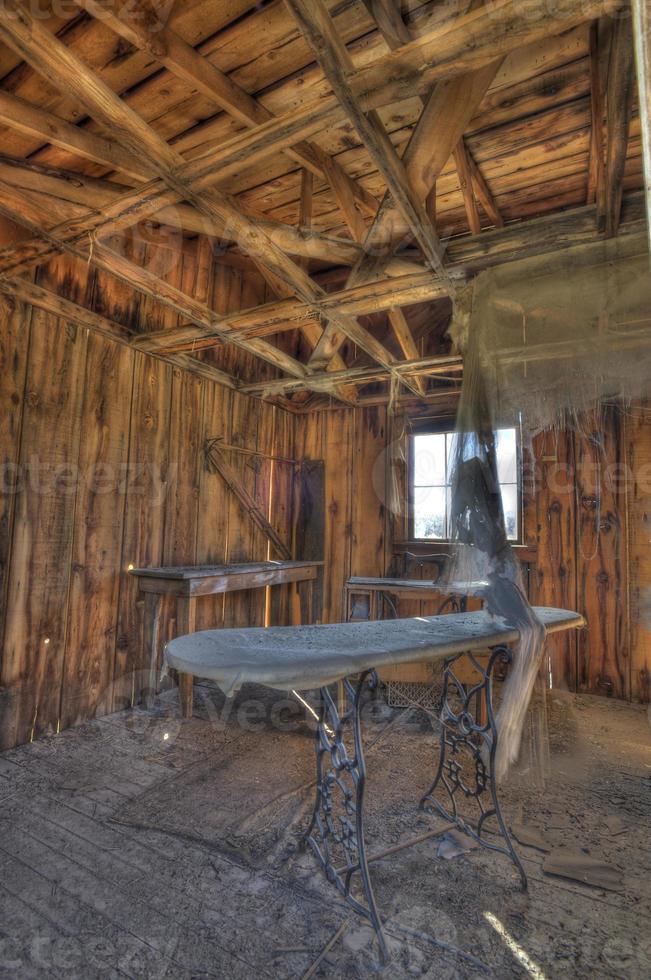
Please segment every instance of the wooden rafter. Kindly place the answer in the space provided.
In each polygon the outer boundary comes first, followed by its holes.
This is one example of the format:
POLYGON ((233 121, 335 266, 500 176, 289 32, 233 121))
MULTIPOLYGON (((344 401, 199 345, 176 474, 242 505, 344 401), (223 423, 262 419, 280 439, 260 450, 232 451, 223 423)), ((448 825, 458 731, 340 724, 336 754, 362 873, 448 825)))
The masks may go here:
POLYGON ((392 50, 410 42, 414 38, 404 20, 396 0, 363 0, 365 6, 370 14, 375 20, 380 31, 392 50))
MULTIPOLYGON (((412 36, 393 0, 364 0, 366 7, 374 18, 390 50, 395 50, 411 40, 412 36)), ((400 308, 389 310, 388 317, 390 326, 402 352, 407 359, 418 357, 418 348, 406 317, 400 308)), ((423 186, 424 173, 420 167, 413 164, 413 154, 410 179, 420 181, 420 198, 425 200, 425 210, 433 228, 436 228, 436 176, 430 176, 430 187, 427 192, 423 186)), ((436 101, 436 96, 429 99, 421 99, 427 117, 436 101)), ((420 379, 422 394, 427 390, 424 380, 420 379)))
MULTIPOLYGON (((500 62, 493 62, 475 72, 459 76, 437 85, 426 102, 423 112, 407 146, 403 159, 407 173, 421 199, 426 200, 429 192, 458 142, 496 74, 500 62)), ((352 286, 368 280, 378 273, 378 256, 382 257, 381 267, 403 237, 405 224, 400 221, 391 195, 387 192, 365 241, 365 254, 358 260, 349 277, 348 285, 352 286)), ((329 366, 343 340, 331 322, 310 357, 310 366, 317 367, 329 366)))
POLYGON ((481 226, 477 204, 473 188, 472 176, 467 151, 463 137, 457 144, 453 151, 454 159, 471 235, 478 235, 481 231, 481 226))
MULTIPOLYGON (((91 210, 104 212, 130 190, 125 186, 49 166, 40 166, 31 162, 0 156, 0 179, 8 183, 58 199, 87 206, 91 210)), ((305 228, 296 228, 280 222, 253 216, 247 211, 252 220, 280 247, 291 254, 311 259, 317 259, 336 265, 354 265, 363 250, 348 239, 319 233, 305 228)), ((157 221, 192 233, 205 234, 224 240, 227 235, 227 225, 223 222, 209 221, 193 208, 184 203, 165 207, 154 213, 157 221)), ((417 265, 410 260, 397 258, 387 269, 388 274, 402 274, 417 265)))
POLYGON ((73 256, 85 262, 89 262, 126 283, 133 288, 155 299, 181 316, 206 329, 212 330, 224 343, 233 343, 294 377, 303 377, 308 373, 301 363, 267 342, 256 339, 252 341, 222 325, 222 318, 213 312, 206 303, 181 291, 146 268, 137 265, 100 242, 81 242, 74 244, 57 240, 55 233, 39 229, 40 208, 38 204, 32 205, 28 198, 17 194, 13 188, 8 189, 0 181, 0 210, 34 233, 39 233, 73 256))
POLYGON ((632 0, 633 24, 636 58, 639 104, 642 137, 644 178, 647 215, 647 228, 651 247, 651 4, 650 0, 632 0))
MULTIPOLYGON (((462 357, 458 355, 435 355, 431 357, 400 363, 397 368, 401 376, 434 376, 445 377, 453 375, 456 381, 463 367, 462 357)), ((381 368, 373 367, 352 367, 344 371, 319 374, 310 386, 312 390, 320 389, 329 393, 335 383, 342 384, 346 383, 365 384, 372 382, 390 380, 391 374, 381 368)), ((247 394, 278 395, 300 390, 306 387, 305 381, 290 379, 283 379, 278 381, 262 382, 243 385, 241 390, 247 394)))
POLYGON ((386 183, 396 205, 400 210, 420 247, 426 260, 437 273, 453 296, 455 289, 443 266, 443 249, 422 202, 412 188, 405 166, 392 144, 379 116, 375 111, 365 112, 348 83, 347 74, 354 72, 353 62, 338 34, 323 0, 285 0, 302 29, 338 100, 346 112, 386 183))
MULTIPOLYGON (((331 308, 352 316, 369 315, 390 310, 397 305, 410 305, 444 298, 448 292, 434 279, 428 270, 413 275, 378 281, 338 292, 328 294, 322 303, 326 315, 331 308)), ((299 300, 292 298, 232 314, 222 321, 245 336, 262 336, 294 328, 313 315, 311 308, 299 300)), ((206 333, 189 326, 174 328, 143 336, 134 344, 143 350, 157 349, 187 345, 188 349, 204 346, 200 341, 201 336, 206 339, 205 347, 219 341, 205 337, 206 333)))
POLYGON ((469 148, 463 140, 471 175, 474 192, 476 197, 495 228, 502 228, 505 224, 502 216, 487 182, 484 177, 469 148))
POLYGON ((109 141, 87 129, 76 126, 48 111, 32 104, 8 92, 0 90, 0 123, 16 130, 113 169, 121 171, 125 174, 138 180, 144 179, 149 175, 146 167, 117 143, 109 141))
POLYGON ((634 74, 634 53, 631 17, 620 16, 614 19, 608 74, 607 95, 607 142, 602 221, 608 237, 616 236, 619 226, 623 187, 623 181, 631 117, 634 74))
POLYGON ((596 202, 598 189, 602 198, 604 191, 604 104, 599 45, 599 22, 595 21, 590 26, 589 40, 591 107, 591 128, 590 151, 586 203, 590 204, 596 202))

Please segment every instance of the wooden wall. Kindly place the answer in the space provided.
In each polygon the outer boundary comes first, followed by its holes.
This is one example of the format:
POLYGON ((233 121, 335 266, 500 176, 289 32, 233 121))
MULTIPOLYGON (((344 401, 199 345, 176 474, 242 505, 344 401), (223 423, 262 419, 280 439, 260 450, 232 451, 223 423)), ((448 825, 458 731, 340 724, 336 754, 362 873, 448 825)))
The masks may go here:
MULTIPOLYGON (((533 458, 526 458, 523 514, 525 550, 521 551, 531 602, 577 609, 586 615, 590 630, 576 634, 568 634, 549 643, 547 667, 554 687, 648 702, 651 689, 651 406, 639 404, 628 408, 607 408, 582 420, 581 432, 546 434, 535 440, 533 458)), ((405 555, 405 513, 396 509, 394 497, 404 498, 404 468, 401 461, 405 434, 404 419, 388 417, 384 407, 354 410, 331 410, 307 417, 296 436, 308 455, 325 458, 327 512, 326 557, 329 579, 325 596, 324 619, 333 622, 343 617, 342 586, 349 575, 397 574, 414 578, 436 578, 439 564, 405 555), (398 494, 391 495, 390 483, 397 482, 398 494)), ((427 602, 401 601, 400 615, 434 614, 441 598, 427 602)), ((424 547, 426 553, 438 551, 435 545, 424 547)))
MULTIPOLYGON (((343 617, 343 587, 348 576, 394 574, 434 578, 438 566, 404 555, 404 419, 388 416, 385 407, 343 408, 296 416, 191 375, 36 310, 0 301, 0 638, 0 746, 7 747, 134 702, 144 681, 136 582, 126 572, 128 566, 266 559, 267 543, 225 490, 220 478, 203 470, 200 449, 205 436, 222 435, 228 442, 281 455, 324 461, 326 529, 322 619, 333 622, 343 617)), ((556 687, 648 701, 651 693, 651 407, 637 404, 626 411, 609 409, 584 421, 582 434, 564 433, 536 440, 534 473, 527 476, 524 515, 530 597, 534 602, 573 607, 587 614, 590 631, 551 644, 548 667, 556 687)), ((185 290, 205 297, 222 313, 260 303, 268 296, 263 281, 222 265, 206 268, 199 246, 165 249, 139 240, 114 244, 185 290)), ((120 322, 151 331, 176 324, 176 318, 159 305, 104 274, 63 257, 38 272, 38 282, 120 322)), ((295 493, 290 468, 233 454, 232 461, 281 534, 290 541, 295 493)), ((200 603, 199 627, 264 623, 265 595, 250 591, 200 603)), ((258 369, 246 355, 224 348, 209 353, 215 364, 248 378, 258 369)), ((289 595, 274 593, 271 622, 289 622, 289 595)), ((436 603, 401 603, 403 615, 434 612, 436 603)), ((169 614, 163 633, 175 627, 169 614)))
MULTIPOLYGON (((267 559, 267 540, 244 516, 217 476, 202 467, 201 448, 205 436, 223 435, 227 442, 292 457, 295 419, 283 411, 184 372, 36 310, 0 302, 0 460, 3 481, 0 514, 0 748, 5 748, 135 702, 144 679, 136 582, 127 573, 128 566, 267 559)), ((38 272, 39 283, 119 320, 152 330, 176 323, 162 308, 109 278, 63 258, 38 272)), ((288 542, 290 537, 291 470, 233 453, 230 459, 262 507, 268 508, 273 494, 272 520, 288 542)), ((199 603, 200 626, 264 624, 265 591, 238 593, 199 603)), ((210 288, 215 309, 224 312, 264 301, 264 285, 253 280, 244 286, 237 272, 220 266, 210 288)), ((167 262, 165 276, 189 292, 201 288, 194 251, 171 258, 158 248, 150 257, 151 264, 167 262)), ((276 623, 286 622, 288 601, 285 590, 275 597, 272 614, 276 623)), ((243 359, 237 365, 245 374, 249 367, 243 359)), ((168 617, 164 633, 174 628, 168 617)), ((222 362, 233 355, 223 350, 222 362)))

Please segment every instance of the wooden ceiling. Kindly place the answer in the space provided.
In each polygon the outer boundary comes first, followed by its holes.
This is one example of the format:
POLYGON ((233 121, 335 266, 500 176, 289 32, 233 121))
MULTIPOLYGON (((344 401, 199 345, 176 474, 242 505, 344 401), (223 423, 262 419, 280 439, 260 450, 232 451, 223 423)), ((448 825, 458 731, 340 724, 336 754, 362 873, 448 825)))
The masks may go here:
POLYGON ((224 383, 301 408, 325 396, 355 403, 368 392, 430 397, 457 376, 461 366, 440 344, 452 302, 464 279, 485 266, 619 233, 638 234, 644 229, 642 154, 634 75, 632 28, 626 5, 612 0, 339 0, 183 0, 77 0, 66 5, 6 0, 0 10, 0 210, 7 220, 0 250, 0 290, 224 383), (152 220, 197 243, 198 261, 234 265, 264 280, 271 302, 229 316, 218 316, 206 296, 184 293, 153 265, 129 259, 115 243, 138 223, 152 220), (91 263, 178 314, 181 325, 153 333, 123 326, 36 286, 32 269, 62 251, 91 263), (245 382, 213 357, 215 347, 248 351, 265 370, 245 382))

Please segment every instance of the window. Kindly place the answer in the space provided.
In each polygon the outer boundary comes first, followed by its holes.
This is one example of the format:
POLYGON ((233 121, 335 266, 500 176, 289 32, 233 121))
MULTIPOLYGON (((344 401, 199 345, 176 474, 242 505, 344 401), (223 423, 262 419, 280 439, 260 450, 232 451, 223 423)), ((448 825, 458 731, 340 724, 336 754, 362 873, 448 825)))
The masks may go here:
MULTIPOLYGON (((450 536, 451 480, 451 466, 454 452, 455 432, 432 432, 412 435, 411 440, 411 478, 410 483, 412 506, 412 538, 417 539, 449 540, 450 536)), ((514 541, 519 539, 520 519, 520 492, 518 443, 515 428, 505 428, 496 431, 496 448, 498 473, 508 539, 514 541)))

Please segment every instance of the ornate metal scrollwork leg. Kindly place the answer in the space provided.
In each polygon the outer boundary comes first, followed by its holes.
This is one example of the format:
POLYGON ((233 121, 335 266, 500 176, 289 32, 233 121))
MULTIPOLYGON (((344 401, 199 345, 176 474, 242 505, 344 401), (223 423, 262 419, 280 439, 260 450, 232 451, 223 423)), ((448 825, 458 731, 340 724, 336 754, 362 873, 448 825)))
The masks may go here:
POLYGON ((492 648, 487 666, 483 667, 472 654, 458 655, 445 661, 439 766, 433 783, 420 802, 421 808, 432 807, 447 821, 455 822, 459 829, 484 847, 504 854, 511 859, 519 873, 523 889, 527 889, 527 877, 513 845, 501 812, 494 774, 494 766, 498 737, 492 705, 492 674, 497 662, 508 663, 512 657, 507 646, 492 648), (467 656, 482 679, 471 688, 466 690, 454 673, 454 666, 461 656, 467 656), (477 805, 477 823, 473 826, 460 814, 458 804, 462 798, 477 805), (496 818, 498 835, 504 840, 504 845, 488 842, 483 834, 487 820, 496 818), (445 790, 450 801, 445 807, 434 795, 440 789, 445 790))
POLYGON ((309 826, 304 835, 304 842, 309 843, 327 876, 355 911, 370 920, 377 937, 383 963, 388 959, 387 947, 371 884, 365 850, 363 807, 366 773, 362 744, 359 708, 362 691, 367 682, 371 688, 378 683, 375 671, 366 671, 360 675, 354 686, 347 678, 344 682, 347 707, 341 716, 328 688, 321 688, 321 706, 316 734, 316 759, 317 769, 315 806, 309 826), (357 899, 351 892, 356 883, 362 894, 357 899), (346 745, 346 737, 351 744, 349 750, 346 745))

